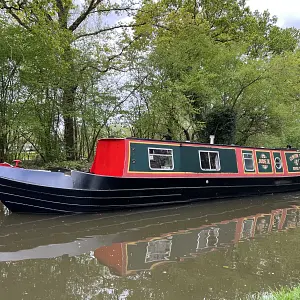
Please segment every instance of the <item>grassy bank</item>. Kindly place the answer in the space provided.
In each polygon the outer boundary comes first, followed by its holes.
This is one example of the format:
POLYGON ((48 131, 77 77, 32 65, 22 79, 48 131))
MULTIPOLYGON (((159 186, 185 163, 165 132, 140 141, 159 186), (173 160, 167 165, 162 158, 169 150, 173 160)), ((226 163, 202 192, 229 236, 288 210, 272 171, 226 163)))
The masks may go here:
POLYGON ((290 289, 284 289, 273 293, 270 299, 279 300, 295 300, 299 299, 300 300, 300 287, 296 287, 298 288, 290 289))
POLYGON ((299 287, 291 288, 284 288, 277 291, 271 291, 267 293, 253 295, 250 297, 246 299, 248 300, 294 300, 300 300, 300 285, 299 287))

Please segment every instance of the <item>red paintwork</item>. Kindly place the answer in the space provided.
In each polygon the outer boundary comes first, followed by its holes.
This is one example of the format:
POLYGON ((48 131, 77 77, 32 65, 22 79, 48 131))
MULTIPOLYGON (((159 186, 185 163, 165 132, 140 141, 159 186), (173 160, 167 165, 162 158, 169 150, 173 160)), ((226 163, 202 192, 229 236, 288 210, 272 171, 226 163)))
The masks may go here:
POLYGON ((244 173, 244 169, 242 155, 242 150, 240 149, 236 149, 235 153, 236 152, 237 165, 238 169, 238 174, 242 174, 244 173))
POLYGON ((94 256, 102 263, 107 266, 115 273, 122 276, 127 274, 127 262, 126 243, 115 243, 110 246, 106 246, 98 248, 94 251, 94 256))
POLYGON ((124 165, 126 152, 125 148, 125 144, 126 140, 124 139, 103 139, 98 141, 97 146, 95 158, 92 166, 90 172, 95 174, 111 176, 122 176, 124 171, 124 165))
POLYGON ((15 165, 14 167, 19 168, 20 167, 19 164, 23 161, 19 160, 14 160, 12 161, 16 164, 15 165))
POLYGON ((5 167, 14 167, 8 163, 4 162, 5 163, 0 163, 0 166, 5 167))

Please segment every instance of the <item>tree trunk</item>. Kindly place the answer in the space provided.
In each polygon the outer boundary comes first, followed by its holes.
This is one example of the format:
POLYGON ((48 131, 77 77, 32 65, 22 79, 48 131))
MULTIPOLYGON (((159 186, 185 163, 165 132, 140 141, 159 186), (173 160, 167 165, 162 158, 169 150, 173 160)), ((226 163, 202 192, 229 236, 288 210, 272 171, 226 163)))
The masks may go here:
POLYGON ((3 94, 1 92, 0 99, 0 163, 6 160, 6 154, 7 142, 6 123, 6 106, 5 95, 1 95, 3 94))
POLYGON ((77 86, 74 86, 70 87, 66 87, 63 92, 63 108, 64 130, 64 139, 65 143, 66 159, 69 160, 73 160, 76 158, 75 139, 74 117, 75 111, 74 104, 75 106, 75 99, 77 86))
POLYGON ((5 137, 3 133, 0 133, 0 163, 5 161, 6 159, 6 154, 5 156, 6 152, 5 154, 6 146, 5 137))

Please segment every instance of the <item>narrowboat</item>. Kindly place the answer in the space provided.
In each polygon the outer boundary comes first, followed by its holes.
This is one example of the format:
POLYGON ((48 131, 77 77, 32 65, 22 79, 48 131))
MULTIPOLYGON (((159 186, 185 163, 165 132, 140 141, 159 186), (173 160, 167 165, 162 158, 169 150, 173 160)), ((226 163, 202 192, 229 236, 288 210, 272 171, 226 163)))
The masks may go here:
POLYGON ((97 144, 96 154, 90 172, 83 172, 73 171, 69 174, 58 172, 31 170, 4 166, 0 167, 0 199, 7 208, 13 212, 38 213, 92 213, 130 208, 185 203, 210 199, 295 191, 300 190, 300 152, 295 149, 278 149, 254 148, 228 145, 205 144, 186 142, 149 140, 130 138, 100 139, 97 144))

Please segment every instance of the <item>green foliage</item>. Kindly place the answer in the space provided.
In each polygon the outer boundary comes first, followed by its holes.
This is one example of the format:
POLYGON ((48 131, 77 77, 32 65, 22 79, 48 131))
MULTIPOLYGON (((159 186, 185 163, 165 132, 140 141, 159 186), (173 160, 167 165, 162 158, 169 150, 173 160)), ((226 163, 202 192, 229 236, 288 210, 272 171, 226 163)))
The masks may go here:
POLYGON ((41 169, 45 170, 52 169, 59 169, 59 168, 71 170, 76 170, 84 172, 90 171, 89 170, 91 166, 91 163, 85 160, 68 161, 64 160, 57 160, 57 159, 50 162, 46 163, 42 162, 44 161, 38 160, 26 161, 22 162, 22 166, 26 168, 35 169, 41 169))
POLYGON ((231 108, 227 107, 216 107, 207 117, 205 129, 205 137, 208 142, 210 134, 215 136, 215 143, 220 144, 231 144, 235 143, 236 121, 236 114, 231 108))
MULTIPOLYGON (((147 63, 151 72, 147 84, 142 87, 148 91, 144 100, 148 109, 159 106, 160 110, 152 110, 156 119, 166 120, 165 114, 169 116, 175 116, 175 122, 168 121, 172 126, 174 132, 181 132, 193 139, 208 141, 204 125, 210 117, 209 123, 219 123, 218 106, 230 111, 235 111, 236 119, 236 142, 240 144, 258 143, 257 136, 268 135, 279 135, 277 147, 285 143, 284 131, 278 125, 286 126, 289 121, 283 112, 291 111, 298 105, 296 93, 291 94, 291 89, 299 89, 296 72, 298 68, 295 62, 299 40, 299 32, 293 28, 283 29, 276 26, 276 19, 267 12, 261 13, 256 12, 252 13, 243 1, 223 0, 195 2, 185 1, 147 1, 137 15, 137 21, 147 23, 137 29, 135 33, 145 37, 142 44, 138 44, 138 48, 149 52, 147 63), (172 97, 158 98, 159 88, 172 92, 172 97), (216 117, 215 121, 211 120, 212 115, 216 117), (148 87, 154 87, 152 92, 148 87)), ((274 145, 274 141, 269 138, 263 146, 274 145)), ((224 138, 219 136, 221 141, 233 140, 225 134, 224 138)))
POLYGON ((264 293, 260 293, 254 296, 247 298, 250 300, 250 299, 257 300, 293 300, 300 299, 300 287, 295 287, 293 288, 283 288, 276 290, 272 290, 269 292, 264 293))
MULTIPOLYGON (((5 51, 0 50, 0 58, 9 59, 17 68, 15 75, 17 84, 21 87, 20 97, 16 99, 16 118, 17 129, 9 128, 9 133, 13 136, 12 146, 8 140, 5 144, 14 149, 12 153, 18 153, 22 151, 24 143, 30 143, 44 161, 52 161, 56 158, 62 158, 73 159, 83 157, 92 157, 96 141, 101 136, 109 136, 112 123, 121 111, 123 102, 120 96, 116 95, 109 81, 116 74, 111 74, 112 70, 125 67, 122 57, 126 52, 131 40, 128 36, 117 33, 116 28, 129 25, 119 24, 110 28, 102 22, 101 17, 114 12, 126 14, 132 3, 113 4, 97 0, 87 1, 78 5, 69 0, 49 1, 40 0, 36 1, 8 1, 2 0, 0 4, 0 25, 2 30, 0 44, 5 51), (92 24, 89 18, 93 18, 92 24)), ((7 118, 1 120, 7 125, 14 117, 8 114, 6 109, 5 114, 7 118)))

